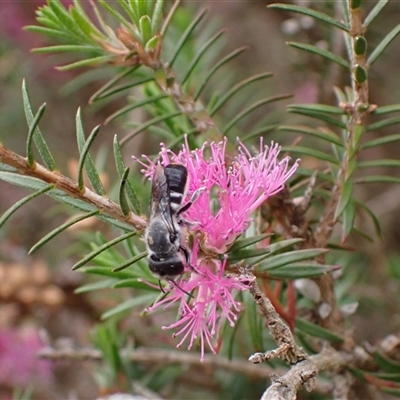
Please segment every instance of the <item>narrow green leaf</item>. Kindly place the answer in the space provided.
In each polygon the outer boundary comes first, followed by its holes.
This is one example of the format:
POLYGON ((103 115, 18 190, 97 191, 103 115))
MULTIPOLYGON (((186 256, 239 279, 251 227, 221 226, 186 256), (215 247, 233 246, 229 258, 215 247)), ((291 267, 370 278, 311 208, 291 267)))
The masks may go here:
POLYGON ((353 230, 356 213, 356 210, 354 202, 351 198, 350 200, 343 211, 343 229, 341 242, 344 243, 352 230, 353 230))
POLYGON ((132 232, 128 232, 127 234, 117 237, 117 238, 110 241, 99 247, 86 256, 72 267, 72 270, 76 270, 80 268, 94 258, 111 247, 115 245, 136 235, 136 231, 132 232))
POLYGON ((284 279, 293 279, 310 278, 314 277, 319 276, 337 269, 339 267, 332 265, 306 264, 299 263, 294 264, 290 264, 268 272, 268 276, 275 278, 284 279))
POLYGON ((240 249, 247 247, 251 245, 259 242, 273 235, 272 233, 265 233, 267 234, 263 234, 250 237, 237 239, 234 243, 229 250, 230 253, 233 253, 240 249))
POLYGON ((151 23, 151 26, 153 35, 157 34, 160 30, 160 22, 162 18, 162 14, 164 5, 164 0, 156 0, 154 7, 151 23))
POLYGON ((172 55, 168 63, 169 66, 172 67, 174 63, 182 48, 188 39, 191 34, 204 17, 208 11, 208 9, 204 8, 193 20, 181 37, 179 41, 174 48, 175 50, 172 54, 172 55))
POLYGON ((368 176, 362 177, 355 180, 355 183, 394 183, 396 184, 400 183, 400 178, 395 177, 391 176, 379 175, 370 175, 368 176))
POLYGON ((396 159, 378 159, 380 160, 375 160, 361 161, 358 163, 358 167, 361 168, 384 167, 400 167, 400 160, 396 159))
POLYGON ((320 56, 336 63, 347 69, 350 69, 350 63, 346 60, 339 56, 327 50, 318 47, 313 45, 306 44, 295 42, 287 42, 287 44, 294 48, 307 51, 320 56))
POLYGON ((328 124, 336 126, 342 129, 346 129, 347 127, 346 123, 333 117, 330 115, 324 113, 318 112, 314 112, 314 111, 288 107, 288 111, 291 112, 313 118, 315 118, 328 123, 328 124))
POLYGON ((312 336, 321 338, 326 340, 333 341, 339 341, 341 342, 345 340, 339 335, 325 328, 319 326, 305 319, 296 316, 296 328, 312 336))
POLYGON ((26 148, 27 156, 27 163, 31 168, 34 164, 35 160, 34 159, 34 155, 32 145, 33 137, 36 131, 37 126, 45 111, 46 105, 46 103, 43 103, 38 110, 31 124, 30 124, 27 141, 27 150, 26 148))
POLYGON ((373 64, 386 48, 395 38, 400 32, 400 24, 399 24, 385 37, 370 55, 367 60, 367 64, 370 66, 373 64))
POLYGON ((299 146, 283 146, 281 150, 286 152, 293 153, 297 153, 301 155, 304 155, 314 157, 321 160, 326 161, 335 165, 339 165, 339 160, 323 152, 313 149, 305 147, 299 146))
POLYGON ((278 268, 301 261, 314 258, 318 256, 328 252, 328 249, 313 249, 297 250, 280 254, 270 257, 265 261, 259 264, 258 269, 259 272, 263 272, 278 268))
POLYGON ((298 133, 303 133, 309 135, 313 137, 317 137, 321 139, 334 144, 343 148, 343 144, 339 137, 331 130, 326 130, 314 129, 304 126, 299 125, 295 125, 291 126, 283 125, 284 126, 279 126, 278 130, 281 131, 291 132, 298 133))
POLYGON ((372 131, 381 129, 385 127, 394 125, 400 123, 400 117, 395 117, 393 118, 388 118, 374 123, 367 126, 367 131, 372 131))
POLYGON ((252 76, 242 81, 241 81, 235 85, 223 95, 222 95, 212 108, 211 108, 209 113, 211 117, 212 116, 235 94, 241 89, 247 86, 251 83, 259 81, 259 80, 271 77, 274 74, 267 72, 266 73, 262 73, 257 75, 252 76))
POLYGON ((376 363, 386 372, 398 373, 400 370, 400 362, 390 359, 384 355, 379 351, 378 352, 377 350, 373 352, 373 357, 376 363))
POLYGON ((249 335, 255 351, 263 351, 263 344, 262 335, 263 325, 258 312, 256 303, 252 297, 249 292, 244 292, 244 302, 246 311, 245 313, 246 319, 249 335))
POLYGON ((80 215, 72 220, 68 221, 55 229, 45 236, 39 241, 30 249, 28 254, 32 254, 53 238, 73 225, 81 221, 91 217, 100 213, 99 209, 84 215, 80 215))
POLYGON ((83 33, 88 41, 91 40, 96 43, 92 36, 96 36, 102 38, 106 38, 102 33, 90 19, 81 5, 79 1, 74 1, 74 6, 76 7, 71 7, 70 10, 71 16, 74 20, 76 24, 83 33))
MULTIPOLYGON (((36 146, 43 161, 45 165, 49 170, 54 171, 57 167, 55 162, 45 141, 38 127, 35 130, 33 137, 36 146)), ((22 86, 23 102, 24 106, 25 116, 29 126, 31 126, 34 120, 34 117, 30 100, 29 93, 27 88, 25 79, 24 78, 22 86)))
POLYGON ((400 134, 395 134, 391 135, 388 135, 377 138, 366 142, 361 145, 361 149, 365 150, 366 149, 379 146, 397 141, 400 141, 400 134))
POLYGON ((201 83, 194 95, 193 97, 195 102, 198 99, 204 88, 208 82, 217 70, 230 61, 248 49, 248 48, 249 47, 246 46, 239 48, 230 53, 213 66, 201 83))
MULTIPOLYGON (((119 175, 120 179, 122 179, 125 170, 125 166, 119 143, 117 139, 117 135, 114 136, 113 146, 114 156, 116 164, 117 171, 119 175)), ((135 213, 138 215, 142 214, 142 209, 139 201, 134 189, 132 185, 128 180, 125 185, 125 192, 135 213)))
POLYGON ((142 15, 139 21, 139 30, 141 35, 143 39, 143 44, 146 44, 152 37, 151 21, 148 15, 142 15))
POLYGON ((78 40, 82 41, 86 41, 86 37, 79 28, 76 23, 67 11, 62 4, 56 1, 49 1, 48 5, 54 13, 57 18, 59 23, 65 28, 72 37, 78 40))
POLYGON ((148 97, 140 101, 134 102, 120 109, 111 115, 105 120, 105 124, 107 124, 119 117, 137 108, 142 107, 145 105, 156 102, 158 100, 169 97, 170 96, 166 93, 161 93, 156 95, 148 97))
POLYGON ((396 112, 400 111, 400 104, 394 104, 392 105, 384 106, 376 108, 371 114, 372 115, 382 115, 387 113, 396 112))
MULTIPOLYGON (((3 226, 6 221, 10 218, 12 214, 18 210, 18 209, 31 200, 53 189, 55 187, 52 185, 47 185, 42 189, 35 192, 18 201, 12 206, 1 216, 0 221, 0 228, 3 226)), ((0 177, 1 179, 1 174, 0 177)))
POLYGON ((353 191, 353 182, 351 178, 344 182, 338 204, 336 208, 334 217, 336 221, 341 215, 347 206, 350 201, 352 197, 353 191))
POLYGON ((32 190, 41 190, 48 186, 48 184, 37 178, 21 175, 18 173, 8 172, 4 171, 0 171, 0 179, 1 179, 8 183, 32 190))
POLYGON ((124 216, 125 216, 129 215, 130 211, 125 192, 126 192, 126 187, 127 179, 130 171, 129 167, 128 169, 127 167, 123 173, 119 189, 119 201, 122 212, 124 216))
POLYGON ((320 112, 332 114, 337 114, 341 115, 345 114, 344 110, 342 108, 334 106, 322 104, 318 104, 316 103, 314 104, 294 104, 288 105, 288 109, 293 110, 300 110, 307 111, 320 112))
POLYGON ((130 82, 126 84, 115 87, 115 84, 128 75, 136 71, 141 65, 139 65, 123 69, 122 72, 116 75, 105 84, 90 97, 89 102, 90 104, 100 99, 116 93, 116 92, 131 88, 132 83, 130 82), (111 93, 108 93, 110 90, 111 89, 111 93))
POLYGON ((253 131, 248 134, 243 138, 241 138, 242 142, 245 143, 250 140, 255 138, 259 139, 262 136, 268 133, 276 130, 279 126, 278 124, 273 124, 275 125, 269 125, 263 126, 253 131))
POLYGON ((134 308, 141 306, 141 307, 154 301, 155 295, 154 293, 138 296, 129 299, 119 304, 115 307, 102 314, 101 319, 105 320, 111 317, 123 312, 130 311, 134 308))
POLYGON ((134 38, 140 42, 142 38, 140 36, 133 27, 131 23, 121 14, 117 11, 116 12, 116 8, 109 5, 107 3, 105 0, 98 0, 99 3, 112 15, 123 25, 124 25, 129 32, 134 36, 134 38))
POLYGON ((61 71, 65 71, 72 70, 72 69, 77 68, 95 65, 100 65, 112 60, 116 56, 112 55, 106 55, 102 56, 99 56, 86 59, 78 61, 68 64, 61 66, 56 67, 57 69, 61 71))
POLYGON ((374 225, 376 233, 379 239, 382 238, 382 234, 381 229, 380 222, 376 215, 373 212, 364 202, 361 202, 356 200, 355 202, 356 204, 364 209, 370 217, 374 225))
POLYGON ((27 26, 23 29, 29 32, 32 32, 47 35, 45 36, 50 36, 55 37, 58 39, 62 39, 66 41, 70 41, 71 37, 68 33, 57 30, 59 29, 55 29, 39 26, 27 26))
MULTIPOLYGON (((93 168, 85 167, 91 164, 87 161, 87 156, 89 155, 89 151, 90 147, 97 135, 100 129, 100 125, 97 125, 92 131, 84 145, 80 150, 80 155, 78 167, 78 186, 80 191, 84 191, 84 179, 83 172, 84 166, 85 168, 92 186, 94 182, 96 186, 95 190, 96 189, 101 191, 100 195, 101 194, 105 194, 105 191, 101 183, 96 170, 92 164, 93 168), (91 174, 89 177, 89 173, 91 174)), ((78 139, 78 145, 79 143, 79 137, 78 139)))
POLYGON ((265 98, 258 101, 254 103, 242 111, 238 113, 235 117, 233 117, 231 121, 223 128, 222 133, 225 134, 235 125, 236 125, 238 121, 253 111, 257 108, 263 105, 273 102, 290 98, 293 96, 291 95, 283 94, 285 95, 276 95, 265 98))
POLYGON ((127 268, 133 264, 147 256, 147 251, 145 251, 136 255, 117 267, 113 268, 112 271, 113 272, 118 272, 127 268))
POLYGON ((55 46, 50 46, 35 48, 32 51, 33 53, 38 54, 56 53, 63 52, 96 52, 100 55, 106 53, 102 49, 93 45, 53 45, 55 46))
POLYGON ((350 27, 347 26, 341 22, 325 14, 311 9, 307 7, 300 6, 288 4, 283 4, 278 3, 274 4, 268 5, 268 8, 278 9, 298 13, 311 17, 323 22, 327 23, 347 32, 349 32, 350 27))
MULTIPOLYGON (((114 284, 112 287, 116 289, 121 288, 129 288, 151 291, 153 292, 158 290, 150 286, 144 282, 139 279, 141 278, 132 278, 130 279, 119 280, 118 282, 114 282, 114 284)), ((157 285, 157 281, 155 281, 154 284, 157 285)), ((147 278, 146 281, 148 280, 147 278)))
MULTIPOLYGON (((83 164, 88 178, 93 188, 96 193, 102 196, 106 194, 105 190, 90 154, 86 151, 86 157, 83 164)), ((80 108, 79 107, 76 116, 76 128, 78 149, 81 155, 85 150, 85 135, 83 127, 80 108)), ((100 127, 96 127, 97 130, 92 139, 93 141, 100 127)), ((88 150, 92 142, 88 144, 87 150, 88 150)), ((80 187, 81 191, 83 189, 80 187)))
POLYGON ((378 16, 382 9, 386 6, 389 1, 390 0, 379 0, 378 2, 370 12, 363 22, 363 25, 366 27, 378 16))
POLYGON ((178 110, 179 111, 174 111, 164 114, 161 115, 151 119, 144 123, 121 139, 120 143, 121 147, 123 145, 137 135, 145 130, 149 127, 160 122, 162 122, 173 118, 182 115, 182 111, 178 110))
POLYGON ((190 76, 194 69, 205 52, 210 49, 213 44, 226 32, 226 29, 222 29, 212 36, 209 40, 205 42, 197 52, 191 61, 189 66, 186 72, 183 76, 181 83, 183 85, 187 80, 190 76))
POLYGON ((241 261, 246 261, 252 258, 261 256, 266 254, 269 253, 269 250, 266 246, 265 248, 261 248, 241 249, 236 251, 232 253, 230 251, 229 255, 228 259, 230 263, 241 261))
POLYGON ((75 294, 79 294, 93 291, 97 291, 103 289, 107 289, 112 287, 116 280, 117 279, 102 279, 104 280, 83 285, 76 289, 74 291, 75 294))

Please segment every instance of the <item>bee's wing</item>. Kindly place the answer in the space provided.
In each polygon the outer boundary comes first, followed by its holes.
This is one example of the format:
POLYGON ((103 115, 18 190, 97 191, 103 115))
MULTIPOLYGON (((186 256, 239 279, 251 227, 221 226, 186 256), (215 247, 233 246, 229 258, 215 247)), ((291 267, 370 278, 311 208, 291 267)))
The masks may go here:
POLYGON ((154 218, 155 216, 159 216, 163 221, 167 227, 170 232, 173 233, 176 231, 174 223, 172 216, 172 211, 170 205, 170 201, 169 190, 166 178, 163 167, 158 163, 155 171, 152 182, 151 199, 151 205, 150 218, 154 218))

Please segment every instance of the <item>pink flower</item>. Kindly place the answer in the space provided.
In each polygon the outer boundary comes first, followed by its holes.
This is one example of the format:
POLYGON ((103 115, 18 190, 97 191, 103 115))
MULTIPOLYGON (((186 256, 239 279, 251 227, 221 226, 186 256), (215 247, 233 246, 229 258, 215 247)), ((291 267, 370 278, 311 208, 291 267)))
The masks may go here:
MULTIPOLYGON (((186 166, 189 175, 188 198, 198 189, 206 188, 196 201, 184 215, 186 220, 194 224, 194 229, 203 233, 205 238, 202 248, 213 253, 224 254, 232 243, 247 229, 251 222, 251 214, 269 197, 279 192, 298 166, 298 160, 290 168, 288 156, 279 162, 278 157, 281 148, 275 143, 265 147, 261 138, 259 152, 253 157, 241 141, 236 157, 231 158, 230 164, 226 166, 226 161, 229 157, 226 153, 227 140, 218 143, 204 144, 201 149, 190 150, 187 141, 180 152, 176 155, 162 144, 160 154, 163 164, 177 163, 186 166), (211 154, 206 156, 206 152, 211 154)), ((143 171, 148 178, 154 173, 155 165, 147 158, 148 165, 141 163, 147 168, 143 171)))
MULTIPOLYGON (((280 149, 279 145, 264 146, 261 138, 259 152, 253 157, 247 148, 240 142, 237 156, 231 157, 226 154, 227 139, 218 143, 204 144, 200 149, 190 150, 187 140, 178 154, 173 153, 162 144, 160 155, 162 165, 173 163, 184 165, 188 171, 189 181, 186 195, 188 200, 199 188, 203 190, 191 207, 183 214, 194 237, 191 252, 191 264, 196 271, 191 270, 189 277, 180 279, 165 298, 155 303, 148 311, 152 311, 160 307, 164 310, 179 304, 180 315, 178 321, 162 329, 176 329, 175 337, 181 337, 178 348, 188 339, 188 350, 199 341, 203 361, 206 345, 215 353, 215 339, 223 322, 227 321, 233 327, 241 306, 234 298, 236 292, 247 289, 249 283, 243 278, 225 274, 227 258, 221 261, 221 255, 226 253, 239 235, 245 232, 251 222, 251 214, 269 197, 279 192, 298 166, 298 160, 289 168, 289 158, 278 161, 280 149)), ((144 156, 146 162, 138 161, 145 167, 142 171, 149 179, 153 176, 156 166, 148 157, 144 156)))
POLYGON ((214 344, 214 338, 218 332, 223 322, 228 321, 229 325, 234 326, 240 307, 240 303, 234 300, 234 296, 237 291, 246 290, 248 283, 237 277, 224 275, 226 262, 217 259, 197 258, 199 251, 199 240, 196 235, 192 251, 192 264, 196 266, 197 273, 192 273, 188 280, 180 280, 178 285, 173 288, 167 297, 152 305, 147 311, 151 312, 160 307, 166 310, 174 304, 179 304, 180 320, 168 326, 164 326, 163 329, 174 329, 179 330, 172 336, 176 337, 181 336, 181 340, 176 347, 180 347, 189 338, 188 351, 199 340, 201 360, 204 360, 205 349, 206 345, 215 353, 214 344), (193 298, 188 298, 187 293, 193 293, 193 298))

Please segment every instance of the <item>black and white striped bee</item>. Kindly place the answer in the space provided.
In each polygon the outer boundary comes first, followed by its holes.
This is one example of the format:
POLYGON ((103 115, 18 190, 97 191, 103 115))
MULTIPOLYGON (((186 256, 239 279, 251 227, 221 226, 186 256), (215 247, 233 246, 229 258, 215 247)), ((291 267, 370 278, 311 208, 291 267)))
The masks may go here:
POLYGON ((182 204, 186 191, 188 176, 187 168, 182 165, 176 164, 171 164, 163 167, 158 163, 152 182, 150 216, 148 225, 145 232, 145 238, 148 254, 148 261, 150 270, 157 276, 173 282, 173 278, 184 273, 185 264, 190 267, 190 251, 183 245, 182 228, 183 221, 180 216, 183 212, 188 210, 199 193, 194 194, 189 202, 182 206, 182 204))

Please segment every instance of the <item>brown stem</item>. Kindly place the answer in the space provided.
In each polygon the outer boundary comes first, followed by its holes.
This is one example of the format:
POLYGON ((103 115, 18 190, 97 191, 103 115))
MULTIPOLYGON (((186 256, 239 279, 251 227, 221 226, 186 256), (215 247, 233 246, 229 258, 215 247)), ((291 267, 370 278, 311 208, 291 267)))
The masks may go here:
POLYGON ((13 167, 17 169, 19 174, 37 178, 42 181, 53 185, 58 189, 63 191, 72 197, 83 201, 94 206, 103 213, 109 215, 117 220, 132 225, 136 230, 143 231, 147 224, 146 220, 130 212, 126 217, 122 212, 120 206, 106 197, 100 196, 86 187, 81 191, 78 187, 78 183, 55 171, 51 171, 36 162, 33 166, 28 166, 27 159, 5 148, 0 142, 0 161, 5 164, 13 167))

